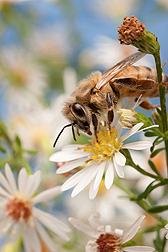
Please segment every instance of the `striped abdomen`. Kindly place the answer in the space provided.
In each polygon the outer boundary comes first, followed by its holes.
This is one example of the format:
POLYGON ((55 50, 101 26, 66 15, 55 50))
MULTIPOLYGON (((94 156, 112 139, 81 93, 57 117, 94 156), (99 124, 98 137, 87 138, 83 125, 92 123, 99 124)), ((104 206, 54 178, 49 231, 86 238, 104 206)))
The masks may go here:
MULTIPOLYGON (((156 69, 151 68, 143 66, 130 66, 117 75, 112 79, 112 82, 118 86, 120 91, 120 96, 123 97, 135 96, 137 97, 141 94, 143 94, 143 97, 155 97, 159 96, 158 83, 157 74, 156 69)), ((168 76, 164 74, 162 74, 162 82, 165 83, 166 87, 166 92, 168 92, 168 76)))

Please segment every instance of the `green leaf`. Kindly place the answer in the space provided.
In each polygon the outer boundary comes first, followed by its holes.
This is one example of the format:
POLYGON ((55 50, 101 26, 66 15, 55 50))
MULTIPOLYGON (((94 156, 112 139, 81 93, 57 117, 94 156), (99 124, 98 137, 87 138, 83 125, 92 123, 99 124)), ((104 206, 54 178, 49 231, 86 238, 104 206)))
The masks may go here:
POLYGON ((28 153, 29 154, 33 154, 34 155, 38 153, 38 150, 32 150, 22 149, 22 151, 28 153))
POLYGON ((160 116, 161 114, 161 109, 160 108, 156 108, 157 111, 160 116))
POLYGON ((164 205, 162 206, 157 206, 149 209, 147 210, 151 213, 157 213, 162 212, 168 210, 168 205, 164 205))
POLYGON ((157 233, 157 238, 153 241, 156 249, 158 250, 156 251, 163 252, 164 252, 165 245, 166 243, 166 239, 164 235, 163 239, 161 239, 159 230, 157 233))
POLYGON ((159 177, 160 178, 162 178, 161 174, 159 172, 156 168, 154 164, 151 160, 148 160, 148 163, 151 168, 159 177))
POLYGON ((145 136, 148 137, 152 137, 157 136, 156 133, 149 131, 150 132, 145 132, 145 136))
POLYGON ((6 151, 0 144, 0 151, 3 151, 1 152, 6 153, 6 151))
POLYGON ((15 141, 17 145, 19 148, 20 150, 22 145, 21 142, 21 141, 18 135, 15 136, 15 141))
POLYGON ((152 152, 150 157, 152 158, 156 155, 161 151, 165 149, 166 148, 159 148, 161 149, 156 149, 156 150, 152 152))
POLYGON ((147 233, 149 233, 157 231, 161 229, 162 227, 158 225, 157 225, 153 227, 145 230, 144 232, 147 233))
POLYGON ((139 201, 143 199, 144 197, 146 199, 149 194, 152 190, 153 186, 153 184, 155 181, 155 180, 151 182, 147 187, 143 193, 138 196, 137 200, 139 201))
POLYGON ((151 152, 153 152, 155 146, 164 141, 164 139, 160 136, 158 136, 154 141, 152 147, 150 149, 151 152), (160 139, 161 139, 161 140, 160 141, 160 139))

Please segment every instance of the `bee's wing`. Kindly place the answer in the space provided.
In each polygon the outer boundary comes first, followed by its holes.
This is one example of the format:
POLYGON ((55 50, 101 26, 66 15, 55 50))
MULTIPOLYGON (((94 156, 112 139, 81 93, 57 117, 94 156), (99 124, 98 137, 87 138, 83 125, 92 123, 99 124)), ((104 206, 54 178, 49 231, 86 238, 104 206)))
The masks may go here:
POLYGON ((118 63, 114 66, 108 70, 102 73, 102 77, 98 83, 97 84, 95 88, 100 90, 104 85, 105 85, 119 73, 129 66, 130 66, 139 60, 147 54, 140 52, 138 52, 126 58, 118 63))

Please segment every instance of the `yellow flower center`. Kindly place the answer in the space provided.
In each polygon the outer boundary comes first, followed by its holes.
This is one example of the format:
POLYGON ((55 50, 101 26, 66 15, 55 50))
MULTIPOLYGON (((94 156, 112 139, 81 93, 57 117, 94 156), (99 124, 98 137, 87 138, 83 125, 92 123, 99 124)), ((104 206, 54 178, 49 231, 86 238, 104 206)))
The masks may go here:
POLYGON ((94 159, 96 159, 97 162, 101 162, 104 160, 110 160, 114 155, 117 152, 121 149, 122 143, 117 135, 117 132, 114 127, 109 130, 104 127, 102 126, 104 125, 100 125, 101 130, 97 132, 98 137, 98 141, 97 142, 95 136, 91 141, 91 143, 86 145, 83 147, 82 147, 78 149, 83 149, 87 152, 91 152, 90 161, 94 159))

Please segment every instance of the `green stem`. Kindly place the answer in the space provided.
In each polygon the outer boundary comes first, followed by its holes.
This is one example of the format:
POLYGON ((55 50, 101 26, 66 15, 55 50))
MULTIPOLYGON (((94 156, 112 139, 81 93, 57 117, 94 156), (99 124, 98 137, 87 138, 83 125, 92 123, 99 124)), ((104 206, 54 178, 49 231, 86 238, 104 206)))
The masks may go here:
POLYGON ((121 183, 120 184, 119 180, 115 179, 114 182, 114 184, 127 194, 130 198, 130 200, 132 200, 136 202, 139 206, 147 212, 154 217, 160 222, 162 223, 162 226, 166 225, 167 221, 157 214, 148 212, 148 208, 149 209, 152 207, 150 206, 149 206, 147 202, 143 200, 139 200, 138 202, 137 197, 132 191, 131 191, 127 188, 121 183))
POLYGON ((148 172, 147 172, 140 167, 140 166, 135 164, 133 161, 129 152, 127 149, 124 149, 120 150, 123 155, 124 153, 124 155, 126 158, 126 165, 128 165, 132 167, 142 174, 146 176, 150 177, 156 180, 162 181, 165 179, 162 179, 162 177, 157 176, 148 172))
MULTIPOLYGON (((163 85, 159 85, 160 104, 161 106, 161 114, 163 126, 163 132, 165 133, 167 130, 167 121, 166 104, 165 91, 165 87, 163 85)), ((158 83, 161 84, 162 82, 162 71, 160 55, 159 53, 157 54, 154 55, 154 56, 156 67, 158 79, 158 83)), ((166 154, 167 168, 167 178, 168 176, 168 140, 166 140, 165 143, 166 154)))
POLYGON ((133 162, 129 162, 130 167, 131 166, 139 172, 144 175, 152 178, 158 180, 158 179, 161 180, 159 177, 148 172, 147 172, 144 170, 138 165, 137 165, 133 162))

